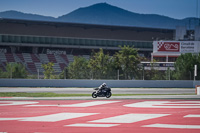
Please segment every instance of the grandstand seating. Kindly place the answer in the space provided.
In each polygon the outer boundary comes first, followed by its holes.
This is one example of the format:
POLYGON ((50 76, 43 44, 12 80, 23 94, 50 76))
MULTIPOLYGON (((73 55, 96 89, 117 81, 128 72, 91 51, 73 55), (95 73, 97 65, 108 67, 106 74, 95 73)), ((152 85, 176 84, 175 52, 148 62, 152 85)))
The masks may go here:
POLYGON ((47 54, 47 56, 50 62, 57 63, 55 56, 52 54, 47 54))
POLYGON ((73 62, 74 60, 74 55, 67 55, 68 59, 69 62, 73 62))
POLYGON ((4 68, 3 64, 0 64, 0 69, 3 71, 5 71, 5 66, 4 68))
POLYGON ((22 53, 23 57, 25 62, 33 62, 33 61, 30 54, 28 53, 22 53))
POLYGON ((58 55, 54 55, 55 59, 57 63, 64 62, 64 60, 58 55))
POLYGON ((54 66, 53 67, 56 73, 59 73, 63 71, 61 69, 59 63, 54 63, 54 66))
POLYGON ((28 68, 32 73, 36 73, 37 71, 36 67, 34 63, 35 62, 27 62, 27 66, 28 68))
POLYGON ((31 54, 31 59, 32 57, 33 62, 38 63, 40 62, 40 59, 35 55, 37 54, 31 54))
POLYGON ((83 55, 81 56, 88 60, 90 59, 90 56, 88 55, 83 55))
POLYGON ((61 57, 64 61, 64 62, 69 63, 69 59, 68 61, 67 55, 62 54, 60 55, 61 57))
POLYGON ((99 25, 81 24, 71 23, 49 22, 24 20, 8 19, 0 19, 1 23, 0 46, 1 50, 0 57, 0 67, 5 69, 6 63, 13 62, 17 62, 21 63, 25 65, 27 70, 31 73, 35 73, 39 69, 41 73, 43 71, 42 64, 50 62, 53 62, 55 66, 56 72, 62 71, 69 63, 74 61, 74 56, 81 56, 87 59, 91 59, 90 58, 89 54, 91 54, 93 50, 96 51, 100 48, 104 49, 106 54, 108 52, 112 55, 121 48, 118 47, 124 45, 133 46, 139 50, 140 52, 144 53, 145 57, 151 57, 151 52, 153 49, 153 40, 173 40, 175 31, 174 29, 159 29, 140 27, 107 26, 99 25), (49 49, 49 52, 46 51, 49 49))
POLYGON ((67 65, 64 63, 59 63, 61 70, 65 70, 64 69, 67 65))
POLYGON ((23 55, 20 53, 16 54, 16 56, 23 62, 25 62, 23 55))
MULTIPOLYGON (((35 74, 39 71, 41 73, 45 70, 42 68, 42 64, 50 62, 53 62, 54 64, 54 66, 53 67, 56 73, 61 73, 63 70, 69 63, 74 61, 74 56, 76 55, 67 54, 69 55, 60 54, 62 55, 46 54, 39 54, 21 53, 0 53, 0 70, 1 68, 4 72, 5 71, 6 63, 14 62, 21 63, 25 65, 26 69, 29 73, 35 74)), ((88 55, 83 55, 81 56, 85 58, 88 60, 91 57, 88 55)))
POLYGON ((0 53, 0 61, 3 62, 7 62, 7 60, 4 53, 0 53))
POLYGON ((39 70, 39 72, 43 72, 44 70, 42 67, 42 63, 40 62, 36 62, 34 63, 35 65, 37 70, 39 70))
POLYGON ((50 62, 47 56, 47 54, 39 54, 40 61, 43 63, 47 63, 50 62))
POLYGON ((7 62, 15 62, 15 60, 13 54, 10 53, 6 53, 5 55, 7 62))

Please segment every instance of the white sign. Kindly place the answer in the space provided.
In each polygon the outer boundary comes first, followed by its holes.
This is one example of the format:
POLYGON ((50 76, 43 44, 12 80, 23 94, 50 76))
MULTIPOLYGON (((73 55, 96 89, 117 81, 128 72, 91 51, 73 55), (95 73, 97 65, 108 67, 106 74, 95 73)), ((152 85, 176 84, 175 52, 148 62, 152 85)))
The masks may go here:
POLYGON ((65 54, 66 56, 66 51, 57 50, 53 50, 47 49, 47 54, 52 54, 56 55, 65 54))
POLYGON ((7 49, 0 49, 0 53, 7 53, 7 49))
POLYGON ((191 42, 185 41, 187 42, 181 42, 180 52, 183 53, 193 53, 197 52, 197 45, 195 45, 195 42, 191 42))
POLYGON ((197 65, 195 65, 195 67, 193 68, 195 68, 194 72, 194 76, 197 76, 197 65))

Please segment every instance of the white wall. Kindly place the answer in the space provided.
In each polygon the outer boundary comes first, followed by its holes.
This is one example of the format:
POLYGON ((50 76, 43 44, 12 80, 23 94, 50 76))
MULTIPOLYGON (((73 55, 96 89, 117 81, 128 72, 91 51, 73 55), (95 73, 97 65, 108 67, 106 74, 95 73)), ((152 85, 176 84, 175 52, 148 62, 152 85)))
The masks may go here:
POLYGON ((96 87, 105 82, 108 86, 116 88, 118 87, 123 88, 129 87, 138 88, 162 88, 194 88, 196 84, 197 85, 200 85, 200 81, 182 80, 63 80, 58 80, 54 79, 50 80, 38 79, 0 79, 0 87, 96 87))

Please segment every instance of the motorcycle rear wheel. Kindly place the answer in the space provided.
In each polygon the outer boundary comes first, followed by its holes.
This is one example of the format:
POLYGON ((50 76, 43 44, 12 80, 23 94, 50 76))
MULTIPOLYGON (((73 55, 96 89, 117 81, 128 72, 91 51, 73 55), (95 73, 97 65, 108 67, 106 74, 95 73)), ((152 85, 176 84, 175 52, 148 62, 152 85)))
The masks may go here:
POLYGON ((92 95, 93 98, 97 98, 97 96, 96 92, 93 92, 92 95))

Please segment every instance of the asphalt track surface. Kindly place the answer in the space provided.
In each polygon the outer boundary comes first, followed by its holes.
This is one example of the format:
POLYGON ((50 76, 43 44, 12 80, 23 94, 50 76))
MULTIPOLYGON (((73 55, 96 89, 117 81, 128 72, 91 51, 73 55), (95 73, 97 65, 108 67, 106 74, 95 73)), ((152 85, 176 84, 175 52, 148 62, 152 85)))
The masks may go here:
MULTIPOLYGON (((177 95, 186 94, 195 94, 195 89, 189 88, 190 89, 184 88, 186 89, 174 88, 139 88, 112 88, 112 93, 115 94, 179 94, 177 95)), ((93 88, 39 88, 21 87, 0 87, 0 92, 23 92, 34 93, 45 92, 49 92, 65 94, 90 94, 94 91, 93 88)))
POLYGON ((93 132, 98 133, 200 133, 200 100, 185 100, 181 99, 177 100, 168 99, 162 100, 158 99, 146 100, 142 99, 138 100, 134 99, 130 99, 126 100, 119 99, 117 100, 13 100, 15 101, 0 100, 0 133, 89 133, 93 132))
MULTIPOLYGON (((142 94, 142 95, 122 96, 112 96, 108 99, 200 99, 200 95, 196 95, 195 90, 194 88, 112 88, 112 94, 142 94), (152 95, 152 94, 156 94, 157 95, 152 95)), ((0 87, 0 93, 3 92, 20 92, 35 93, 50 92, 64 94, 92 94, 93 90, 94 92, 93 88, 43 88, 25 87, 0 87)), ((0 97, 0 99, 5 100, 21 100, 25 99, 32 100, 71 100, 83 100, 81 99, 90 100, 94 99, 90 96, 87 96, 83 97, 0 97)), ((97 99, 105 99, 105 97, 101 98, 98 97, 97 99)))

